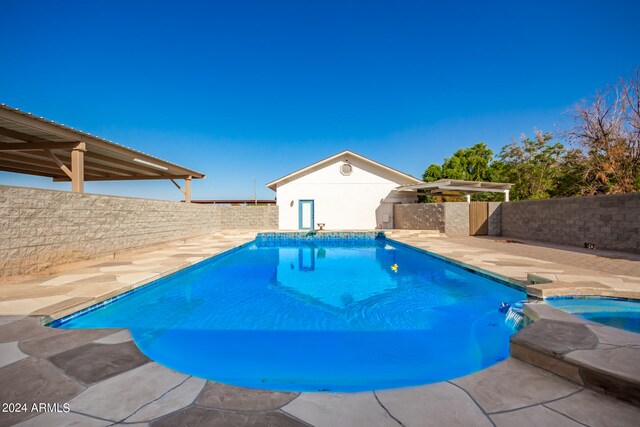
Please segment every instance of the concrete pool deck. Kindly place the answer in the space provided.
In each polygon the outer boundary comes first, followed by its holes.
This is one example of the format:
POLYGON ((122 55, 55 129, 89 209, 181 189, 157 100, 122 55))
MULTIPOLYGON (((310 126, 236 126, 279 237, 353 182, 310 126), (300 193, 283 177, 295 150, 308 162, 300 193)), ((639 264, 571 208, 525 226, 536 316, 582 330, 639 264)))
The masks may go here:
POLYGON ((165 244, 119 254, 112 259, 106 259, 61 265, 42 274, 34 275, 24 279, 14 278, 0 282, 0 315, 21 315, 44 316, 51 318, 59 318, 149 283, 160 278, 239 246, 254 239, 257 232, 229 230, 194 238, 169 242, 165 244))
POLYGON ((564 246, 506 240, 501 238, 476 237, 452 238, 426 238, 416 231, 395 230, 387 234, 389 238, 431 252, 484 271, 508 278, 515 279, 527 288, 527 294, 544 299, 551 296, 579 295, 609 296, 640 299, 640 254, 623 253, 607 251, 592 251, 564 246))
MULTIPOLYGON (((225 232, 128 253, 113 260, 62 266, 57 272, 0 284, 0 403, 27 403, 28 412, 0 412, 0 426, 14 424, 51 426, 60 425, 242 425, 385 426, 464 425, 511 426, 556 425, 563 426, 636 425, 640 415, 640 407, 588 390, 589 384, 533 366, 538 359, 522 361, 512 357, 485 370, 449 381, 419 387, 354 394, 320 393, 282 393, 229 386, 178 373, 153 362, 140 353, 126 330, 63 330, 41 326, 42 319, 57 318, 144 284, 206 258, 250 241, 256 232, 225 232), (69 403, 70 413, 32 413, 32 403, 69 403)), ((390 238, 499 274, 525 282, 531 275, 557 278, 564 290, 609 292, 627 296, 640 293, 640 258, 618 259, 562 249, 473 238, 435 238, 415 232, 392 232, 390 238)), ((611 341, 610 331, 601 328, 595 331, 597 337, 586 351, 581 343, 559 355, 575 362, 576 356, 589 359, 584 351, 596 352, 607 364, 606 352, 623 352, 635 362, 627 374, 636 375, 640 362, 640 343, 611 341)), ((521 345, 532 338, 518 334, 521 345)))

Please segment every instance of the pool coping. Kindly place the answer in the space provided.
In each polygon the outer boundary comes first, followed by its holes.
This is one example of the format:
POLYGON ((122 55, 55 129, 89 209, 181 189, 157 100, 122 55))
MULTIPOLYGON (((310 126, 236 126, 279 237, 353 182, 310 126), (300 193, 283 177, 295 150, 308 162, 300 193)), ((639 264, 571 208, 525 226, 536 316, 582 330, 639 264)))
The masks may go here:
POLYGON ((224 256, 256 241, 261 234, 307 235, 312 234, 356 234, 380 236, 393 244, 413 250, 441 261, 458 267, 473 274, 493 280, 503 285, 525 292, 528 300, 543 300, 547 298, 595 297, 610 298, 622 298, 632 300, 640 300, 640 292, 615 290, 607 291, 599 288, 577 287, 575 283, 569 283, 551 280, 535 273, 528 273, 526 281, 507 276, 424 249, 388 236, 382 231, 357 231, 337 232, 323 230, 314 232, 294 232, 290 231, 274 232, 256 232, 253 239, 230 247, 220 252, 203 257, 199 259, 181 264, 153 276, 120 288, 113 292, 88 300, 66 306, 50 314, 39 317, 43 325, 54 327, 63 324, 72 319, 116 301, 132 293, 139 291, 155 282, 169 277, 216 258, 224 256), (543 292, 546 286, 551 286, 551 292, 543 292), (557 288, 557 286, 566 283, 566 288, 557 288), (58 324, 62 319, 67 319, 58 324))
POLYGON ((640 334, 591 321, 554 307, 543 301, 525 303, 523 313, 531 323, 510 337, 510 353, 512 357, 553 373, 592 390, 640 405, 640 367, 637 362, 640 358, 640 334))
MULTIPOLYGON (((51 314, 39 317, 41 324, 48 327, 59 327, 78 317, 115 302, 132 294, 139 292, 160 281, 199 266, 206 262, 226 256, 244 247, 256 242, 258 236, 264 233, 257 233, 253 240, 232 247, 220 252, 193 262, 183 264, 131 285, 115 295, 107 294, 102 297, 97 297, 90 301, 85 301, 61 309, 51 314)), ((375 233, 393 244, 407 248, 455 266, 473 274, 495 281, 504 286, 526 292, 526 285, 519 280, 505 276, 446 257, 387 237, 382 233, 375 233)), ((347 232, 351 234, 374 234, 370 232, 347 232)), ((300 233, 284 232, 288 234, 302 234, 300 233)), ((267 234, 277 234, 272 231, 267 234)), ((341 234, 336 232, 330 232, 334 234, 341 234)))

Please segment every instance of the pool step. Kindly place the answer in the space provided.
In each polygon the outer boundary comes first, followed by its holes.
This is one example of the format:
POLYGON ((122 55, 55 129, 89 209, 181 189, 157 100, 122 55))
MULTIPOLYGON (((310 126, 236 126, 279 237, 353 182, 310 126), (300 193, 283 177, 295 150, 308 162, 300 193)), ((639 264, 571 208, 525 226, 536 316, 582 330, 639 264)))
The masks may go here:
POLYGON ((617 297, 640 298, 640 291, 636 290, 613 289, 599 282, 586 280, 568 282, 556 280, 544 282, 544 278, 532 274, 528 274, 528 281, 533 283, 527 285, 527 294, 539 298, 545 298, 559 296, 578 296, 582 295, 589 296, 617 297))
POLYGON ((620 329, 610 327, 585 320, 544 304, 526 304, 524 313, 535 322, 511 337, 510 345, 511 357, 524 361, 594 390, 640 405, 640 335, 620 329))

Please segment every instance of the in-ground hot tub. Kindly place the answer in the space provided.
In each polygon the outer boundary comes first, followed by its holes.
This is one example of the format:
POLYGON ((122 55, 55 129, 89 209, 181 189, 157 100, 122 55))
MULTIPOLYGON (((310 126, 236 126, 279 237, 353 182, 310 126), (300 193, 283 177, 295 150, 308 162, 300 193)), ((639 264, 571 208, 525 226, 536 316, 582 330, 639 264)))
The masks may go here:
POLYGON ((551 297, 546 299, 547 303, 554 307, 589 320, 610 326, 627 330, 636 333, 640 333, 640 301, 621 298, 594 297, 551 297))

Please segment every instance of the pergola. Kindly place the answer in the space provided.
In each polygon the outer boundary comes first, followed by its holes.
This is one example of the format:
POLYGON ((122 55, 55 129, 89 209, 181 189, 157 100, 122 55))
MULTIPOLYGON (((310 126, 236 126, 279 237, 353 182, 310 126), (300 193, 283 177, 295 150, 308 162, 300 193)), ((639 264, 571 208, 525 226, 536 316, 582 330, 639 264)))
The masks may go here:
POLYGON ((402 186, 397 189, 399 191, 411 191, 424 190, 428 191, 432 194, 441 194, 447 192, 453 192, 463 194, 467 197, 469 203, 471 194, 484 193, 482 192, 503 193, 505 197, 505 201, 509 202, 509 192, 513 184, 506 183, 471 181, 446 179, 441 179, 434 182, 428 182, 417 184, 402 186))
POLYGON ((171 181, 185 196, 186 202, 191 202, 191 180, 205 178, 203 174, 92 135, 2 104, 0 104, 0 170, 4 171, 49 177, 55 182, 71 181, 73 192, 83 193, 85 181, 150 180, 166 179, 171 181), (184 179, 186 183, 183 190, 175 179, 184 179))

